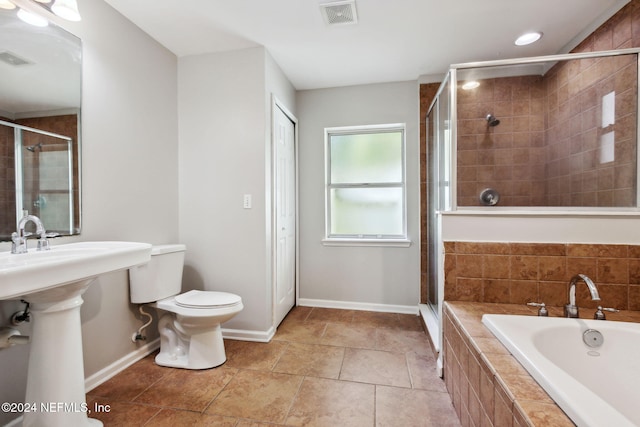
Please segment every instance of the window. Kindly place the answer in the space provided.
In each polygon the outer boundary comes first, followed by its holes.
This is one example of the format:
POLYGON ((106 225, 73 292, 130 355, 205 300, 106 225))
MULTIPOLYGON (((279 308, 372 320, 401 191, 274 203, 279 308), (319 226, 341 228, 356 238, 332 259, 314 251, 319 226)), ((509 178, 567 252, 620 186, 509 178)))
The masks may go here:
POLYGON ((405 124, 400 124, 370 126, 330 128, 325 128, 326 190, 326 243, 352 242, 389 243, 407 242, 406 228, 405 189, 405 124))

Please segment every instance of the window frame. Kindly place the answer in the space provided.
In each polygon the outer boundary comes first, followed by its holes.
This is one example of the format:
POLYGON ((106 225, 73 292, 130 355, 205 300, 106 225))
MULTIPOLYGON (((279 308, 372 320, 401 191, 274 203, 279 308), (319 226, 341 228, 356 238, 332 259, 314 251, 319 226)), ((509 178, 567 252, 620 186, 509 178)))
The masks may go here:
POLYGON ((324 129, 325 177, 325 230, 323 244, 329 246, 397 246, 406 247, 411 244, 407 234, 407 214, 406 151, 406 123, 385 124, 354 126, 330 127, 324 129), (387 132, 401 132, 401 182, 352 183, 346 184, 336 184, 331 182, 331 136, 373 134, 387 132), (400 188, 402 192, 402 200, 401 204, 402 212, 402 234, 393 235, 373 234, 368 235, 356 234, 331 234, 331 190, 338 188, 400 188))

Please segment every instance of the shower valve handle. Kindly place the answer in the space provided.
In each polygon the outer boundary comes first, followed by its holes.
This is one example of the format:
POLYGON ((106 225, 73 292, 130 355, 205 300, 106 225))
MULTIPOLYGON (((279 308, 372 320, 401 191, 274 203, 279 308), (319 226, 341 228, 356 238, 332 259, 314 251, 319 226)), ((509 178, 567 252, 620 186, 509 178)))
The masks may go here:
POLYGON ((613 308, 602 308, 604 307, 598 305, 597 310, 594 314, 594 319, 597 320, 606 320, 606 315, 605 317, 604 311, 617 313, 620 310, 613 308))
POLYGON ((547 317, 548 315, 548 311, 546 307, 545 303, 540 303, 530 302, 526 304, 529 306, 539 307, 538 314, 537 313, 538 316, 547 317))

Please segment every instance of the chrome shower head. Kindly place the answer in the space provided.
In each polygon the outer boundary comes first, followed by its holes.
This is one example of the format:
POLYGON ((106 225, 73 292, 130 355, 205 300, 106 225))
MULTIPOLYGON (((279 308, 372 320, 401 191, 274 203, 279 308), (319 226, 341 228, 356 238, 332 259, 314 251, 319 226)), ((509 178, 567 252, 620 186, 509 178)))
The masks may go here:
POLYGON ((491 114, 487 114, 486 119, 488 123, 489 126, 494 127, 500 124, 500 120, 495 117, 491 114))
POLYGON ((42 144, 41 142, 34 145, 25 147, 28 151, 32 152, 36 152, 37 150, 41 150, 42 148, 42 144))

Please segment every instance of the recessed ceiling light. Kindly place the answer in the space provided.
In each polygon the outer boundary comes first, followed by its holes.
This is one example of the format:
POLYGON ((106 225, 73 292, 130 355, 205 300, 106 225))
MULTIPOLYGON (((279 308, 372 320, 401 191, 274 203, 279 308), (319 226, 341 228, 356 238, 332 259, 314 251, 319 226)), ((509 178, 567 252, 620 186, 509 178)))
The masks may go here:
POLYGON ((522 46, 527 45, 533 43, 537 41, 541 38, 543 34, 540 32, 530 32, 522 35, 516 39, 515 44, 519 46, 522 46))
POLYGON ((480 86, 480 83, 477 81, 467 81, 462 85, 462 89, 465 90, 469 90, 474 89, 480 86))

